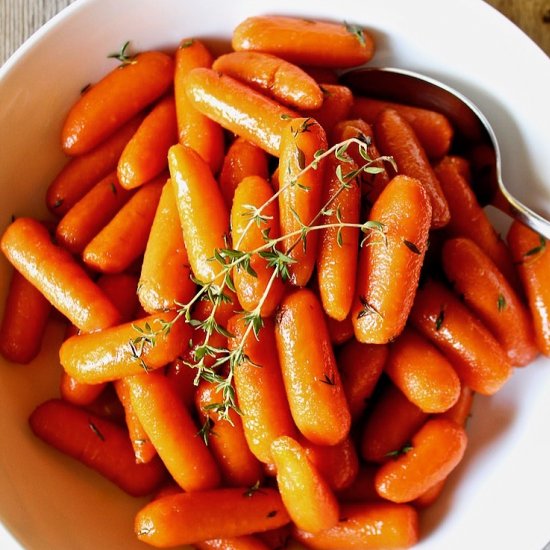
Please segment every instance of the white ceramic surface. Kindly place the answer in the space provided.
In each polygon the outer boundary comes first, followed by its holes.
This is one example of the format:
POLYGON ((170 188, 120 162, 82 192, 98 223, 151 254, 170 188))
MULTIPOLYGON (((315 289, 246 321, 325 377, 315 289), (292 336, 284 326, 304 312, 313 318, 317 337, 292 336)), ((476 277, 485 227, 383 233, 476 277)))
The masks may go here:
MULTIPOLYGON (((283 13, 346 21, 365 25, 376 37, 378 48, 373 64, 400 66, 425 72, 454 86, 477 102, 492 123, 502 144, 504 176, 510 189, 528 204, 539 203, 550 213, 550 129, 549 120, 550 62, 547 56, 517 28, 481 0, 383 0, 300 0, 190 1, 178 0, 78 0, 38 32, 0 70, 0 231, 8 224, 12 215, 45 215, 44 189, 64 160, 59 152, 58 137, 64 114, 83 86, 99 77, 116 63, 105 57, 130 39, 134 50, 174 47, 186 35, 206 39, 214 48, 223 47, 233 27, 249 14, 283 13)), ((470 442, 464 461, 453 476, 437 506, 424 515, 421 550, 541 550, 550 540, 550 428, 550 360, 542 359, 517 372, 502 391, 492 398, 477 398, 468 430, 470 442)), ((56 352, 62 334, 59 326, 50 329, 43 355, 29 366, 0 363, 0 519, 5 525, 0 531, 0 548, 39 550, 146 549, 132 537, 133 516, 143 502, 131 499, 89 470, 64 457, 34 438, 27 427, 27 417, 37 403, 58 394, 59 367, 56 352)), ((0 261, 0 304, 5 296, 9 270, 3 257, 0 261)))

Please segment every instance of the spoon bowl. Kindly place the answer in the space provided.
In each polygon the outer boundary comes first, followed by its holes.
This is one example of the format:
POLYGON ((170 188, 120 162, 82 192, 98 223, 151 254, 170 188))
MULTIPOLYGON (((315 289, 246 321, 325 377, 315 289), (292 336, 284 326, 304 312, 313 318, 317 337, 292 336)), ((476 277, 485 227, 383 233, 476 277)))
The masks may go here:
POLYGON ((501 153, 496 135, 485 115, 472 101, 456 90, 447 85, 432 78, 412 71, 388 67, 367 67, 349 71, 341 75, 340 81, 358 94, 416 106, 440 112, 450 120, 456 132, 453 152, 470 158, 476 151, 483 150, 489 161, 475 170, 473 189, 481 205, 491 204, 528 226, 546 238, 550 238, 550 221, 541 214, 528 207, 511 194, 503 182, 501 164, 501 153))

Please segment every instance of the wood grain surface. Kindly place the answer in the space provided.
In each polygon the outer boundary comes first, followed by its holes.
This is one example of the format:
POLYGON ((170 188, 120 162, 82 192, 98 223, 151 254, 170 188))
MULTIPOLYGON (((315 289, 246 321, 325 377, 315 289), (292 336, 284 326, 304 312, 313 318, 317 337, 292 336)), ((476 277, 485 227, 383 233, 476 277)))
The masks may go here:
MULTIPOLYGON (((75 0, 0 0, 0 65, 4 62, 30 35, 63 8, 75 0)), ((487 0, 489 4, 495 7, 522 29, 550 56, 550 0, 487 0)))

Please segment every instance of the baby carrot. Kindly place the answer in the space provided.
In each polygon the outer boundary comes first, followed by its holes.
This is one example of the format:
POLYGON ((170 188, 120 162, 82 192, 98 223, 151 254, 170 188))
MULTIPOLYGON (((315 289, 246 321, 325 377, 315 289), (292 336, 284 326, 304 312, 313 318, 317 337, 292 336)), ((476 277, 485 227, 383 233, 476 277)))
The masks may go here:
POLYGON ((282 436, 274 441, 271 446, 271 452, 277 471, 277 483, 284 505, 294 524, 299 528, 315 533, 332 527, 338 522, 339 506, 334 493, 317 469, 309 460, 303 447, 295 440, 287 436, 282 436))
POLYGON ((411 447, 395 459, 382 465, 375 476, 375 485, 379 494, 387 499, 397 503, 410 502, 448 476, 461 460, 465 451, 467 443, 467 437, 463 428, 455 422, 444 418, 434 418, 427 421, 413 437, 411 447))
POLYGON ((393 156, 398 167, 399 173, 415 178, 422 182, 429 196, 432 208, 432 228, 439 228, 446 225, 450 218, 449 207, 438 180, 419 141, 407 120, 396 111, 391 109, 385 109, 378 115, 374 124, 374 131, 377 145, 383 154, 393 156))
POLYGON ((105 329, 100 332, 72 336, 63 343, 60 349, 60 362, 68 373, 79 381, 94 384, 113 380, 126 376, 156 369, 164 366, 183 353, 190 337, 190 328, 182 318, 175 320, 176 312, 168 312, 154 315, 132 322, 105 329), (171 328, 167 330, 168 323, 171 328))
POLYGON ((229 210, 232 204, 235 191, 238 185, 245 177, 252 176, 258 176, 266 180, 269 180, 268 163, 267 155, 263 149, 242 138, 237 137, 230 145, 224 158, 219 177, 219 184, 229 210))
POLYGON ((276 321, 276 343, 287 395, 292 415, 300 432, 312 442, 321 445, 334 445, 342 441, 349 433, 351 418, 341 382, 327 328, 324 322, 322 308, 315 294, 310 289, 301 289, 287 295, 282 302, 276 321))
POLYGON ((225 485, 239 487, 253 486, 263 480, 263 472, 260 463, 248 448, 244 434, 241 416, 231 408, 228 413, 228 418, 222 418, 215 412, 215 408, 222 400, 222 394, 216 390, 216 384, 202 380, 198 387, 195 396, 196 408, 200 419, 203 423, 203 437, 216 460, 220 468, 225 485))
POLYGON ((378 471, 379 466, 373 463, 369 464, 362 464, 352 485, 342 490, 336 492, 340 502, 345 504, 352 503, 356 503, 379 502, 383 500, 381 496, 376 491, 374 481, 376 472, 378 471))
POLYGON ((77 202, 69 210, 58 223, 56 230, 56 239, 59 244, 74 254, 80 254, 86 246, 106 225, 129 199, 132 194, 120 186, 115 172, 112 172, 100 181, 77 202))
POLYGON ((139 188, 136 192, 111 220, 87 245, 82 254, 84 263, 93 269, 105 273, 119 273, 125 270, 144 253, 150 230, 166 177, 163 175, 139 188))
POLYGON ((119 314, 115 307, 68 252, 52 243, 48 230, 39 222, 29 218, 18 218, 7 228, 2 237, 1 248, 6 257, 23 276, 45 296, 48 301, 82 331, 89 332, 111 326, 119 321, 119 314))
POLYGON ((404 327, 414 300, 422 265, 426 250, 431 218, 430 200, 421 182, 407 176, 399 175, 394 177, 381 194, 370 212, 369 220, 374 230, 368 236, 368 242, 360 251, 355 300, 352 309, 352 316, 356 338, 363 343, 385 343, 397 337, 404 327))
POLYGON ((297 66, 284 60, 279 57, 261 52, 249 51, 236 51, 218 57, 212 65, 213 69, 243 82, 263 93, 284 104, 297 109, 315 109, 321 107, 323 100, 323 94, 319 86, 312 77, 297 66))
POLYGON ((59 216, 65 215, 73 205, 77 202, 99 181, 115 170, 120 156, 124 148, 139 126, 143 117, 136 116, 124 125, 111 136, 95 148, 89 152, 70 159, 49 185, 46 192, 46 204, 52 213, 59 216))
POLYGON ((175 103, 173 95, 169 94, 156 103, 127 144, 122 153, 117 166, 117 175, 121 185, 126 189, 138 187, 157 176, 167 168, 166 158, 169 147, 178 141, 175 103))
POLYGON ((370 60, 374 53, 374 41, 366 31, 355 25, 315 21, 298 18, 279 16, 257 16, 248 18, 239 24, 233 31, 232 46, 237 51, 246 50, 267 52, 297 64, 336 68, 343 68, 363 64, 370 60))
POLYGON ((82 95, 71 108, 63 125, 61 136, 62 146, 65 153, 71 155, 79 155, 89 151, 98 145, 132 117, 163 94, 173 81, 174 65, 172 57, 162 52, 151 51, 141 53, 111 71, 82 95))
POLYGON ((6 298, 0 331, 0 354, 7 360, 15 363, 26 364, 33 360, 40 351, 46 325, 51 309, 51 305, 41 292, 37 289, 18 272, 14 270, 11 277, 8 293, 6 298))
POLYGON ((174 391, 170 382, 161 371, 153 373, 144 373, 126 378, 132 407, 136 415, 165 466, 179 486, 186 491, 196 491, 210 489, 218 486, 220 482, 220 474, 217 464, 202 439, 197 437, 198 431, 191 414, 174 391))
POLYGON ((430 159, 439 159, 449 152, 454 132, 450 121, 442 114, 435 111, 412 106, 369 97, 355 97, 353 102, 352 115, 373 125, 380 112, 387 108, 393 109, 406 119, 414 131, 419 141, 430 159))
POLYGON ((410 317, 413 326, 436 345, 451 362, 462 382, 475 391, 489 396, 500 389, 512 374, 511 365, 503 349, 485 326, 453 293, 440 283, 429 280, 419 289, 410 317))
POLYGON ((240 537, 216 539, 195 543, 194 546, 197 550, 269 550, 269 547, 259 539, 253 536, 243 536, 240 537))
POLYGON ((315 160, 314 156, 317 151, 327 148, 326 134, 321 126, 312 118, 295 118, 287 123, 281 138, 279 172, 280 186, 279 203, 281 235, 295 234, 282 242, 283 251, 295 262, 289 265, 290 281, 297 286, 306 286, 314 270, 319 236, 317 231, 310 231, 302 241, 299 231, 304 227, 314 223, 318 219, 323 195, 324 163, 320 163, 316 169, 311 169, 303 174, 304 168, 315 160))
POLYGON ((419 521, 417 511, 410 505, 383 502, 369 503, 345 504, 341 506, 341 519, 334 527, 318 533, 310 533, 293 527, 292 534, 295 539, 314 550, 401 550, 412 547, 419 541, 419 521))
POLYGON ((348 87, 336 84, 323 84, 321 88, 323 93, 323 102, 321 106, 316 109, 301 109, 302 116, 308 116, 314 118, 323 128, 327 134, 332 137, 332 131, 336 124, 349 117, 353 102, 353 95, 351 91, 348 87))
POLYGON ((185 90, 192 104, 196 109, 228 130, 260 147, 268 153, 275 156, 279 155, 281 135, 286 125, 285 118, 297 116, 293 111, 258 92, 246 85, 226 75, 221 75, 212 69, 196 68, 189 73, 185 80, 185 90))
MULTIPOLYGON (((236 190, 231 211, 231 225, 233 244, 235 250, 249 253, 265 245, 264 232, 268 231, 269 238, 277 238, 279 234, 279 220, 277 202, 274 198, 272 188, 266 180, 258 176, 250 176, 242 180, 236 190), (259 224, 251 218, 252 212, 250 207, 259 208, 266 204, 261 211, 265 223, 259 224)), ((242 265, 233 269, 233 280, 239 302, 245 311, 254 311, 261 303, 260 314, 266 317, 271 315, 279 304, 284 291, 283 281, 280 274, 274 274, 275 267, 269 267, 268 260, 256 253, 251 255, 249 267, 242 265)))
POLYGON ((145 496, 157 489, 166 478, 166 470, 158 459, 145 464, 136 464, 126 430, 115 423, 94 415, 87 411, 58 399, 52 399, 41 404, 30 414, 29 423, 35 435, 60 451, 72 457, 107 478, 132 496, 145 496))
POLYGON ((325 84, 338 84, 338 75, 336 70, 327 67, 305 66, 303 65, 300 67, 318 83, 322 85, 325 84))
POLYGON ((550 286, 548 282, 550 278, 550 251, 547 246, 546 239, 519 222, 513 222, 507 236, 508 241, 514 262, 516 266, 527 298, 530 311, 533 320, 536 339, 539 350, 546 355, 550 357, 550 286))
POLYGON ((325 318, 331 341, 334 345, 340 345, 352 339, 354 335, 353 326, 351 319, 349 315, 342 321, 338 321, 327 316, 325 318))
POLYGON ((232 488, 198 491, 167 496, 153 501, 143 507, 138 513, 135 520, 135 531, 139 540, 157 547, 169 547, 218 538, 231 538, 270 530, 289 523, 290 519, 277 490, 265 487, 259 490, 240 488, 232 488))
POLYGON ((176 303, 187 303, 195 293, 195 285, 191 279, 191 270, 187 253, 184 242, 172 184, 169 180, 163 187, 160 198, 148 238, 142 263, 138 289, 139 300, 145 311, 150 313, 176 308, 176 303))
POLYGON ((216 251, 225 248, 225 237, 229 230, 229 214, 218 185, 205 161, 193 149, 180 145, 172 146, 168 154, 170 174, 181 225, 183 232, 183 237, 189 260, 194 276, 202 282, 213 282, 221 272, 222 267, 214 258, 216 251))
POLYGON ((472 240, 465 238, 455 238, 445 242, 442 251, 442 259, 443 267, 448 279, 453 283, 453 288, 464 297, 464 301, 492 333, 504 349, 512 365, 524 366, 534 359, 538 353, 531 316, 519 297, 493 262, 472 240))
POLYGON ((241 344, 247 359, 234 368, 234 378, 238 404, 242 413, 243 429, 250 450, 262 463, 271 463, 271 443, 277 438, 284 435, 297 436, 297 431, 290 412, 277 355, 273 321, 267 317, 257 336, 252 335, 243 340, 247 325, 241 313, 229 319, 227 329, 234 337, 228 340, 229 349, 234 350, 241 344))

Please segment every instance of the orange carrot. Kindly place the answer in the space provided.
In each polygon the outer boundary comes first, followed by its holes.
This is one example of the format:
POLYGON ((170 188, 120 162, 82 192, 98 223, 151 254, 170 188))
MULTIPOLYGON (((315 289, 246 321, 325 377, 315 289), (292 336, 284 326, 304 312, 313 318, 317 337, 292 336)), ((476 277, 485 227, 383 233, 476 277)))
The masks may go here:
POLYGON ((444 418, 435 418, 427 421, 421 429, 413 436, 411 448, 394 460, 381 466, 375 477, 375 485, 379 494, 385 498, 397 503, 410 502, 442 480, 446 478, 462 459, 467 445, 467 437, 463 428, 455 422, 444 418))
POLYGON ((250 51, 236 51, 218 57, 212 65, 213 69, 243 82, 263 93, 284 104, 297 109, 318 109, 323 102, 323 94, 318 84, 305 72, 297 66, 276 56, 260 52, 250 51))
POLYGON ((51 309, 51 305, 41 292, 28 281, 17 271, 13 271, 6 299, 0 330, 0 354, 9 361, 16 363, 25 364, 30 362, 39 354, 46 325, 51 309))
POLYGON ((546 355, 550 357, 550 286, 548 282, 550 278, 550 250, 548 250, 546 239, 519 222, 513 222, 507 236, 513 259, 518 271, 527 298, 530 311, 533 320, 536 339, 539 350, 546 355))
POLYGON ((187 303, 195 293, 195 285, 191 279, 191 271, 188 257, 184 242, 172 183, 168 181, 163 188, 148 238, 142 264, 138 289, 139 300, 144 309, 150 313, 176 308, 176 303, 187 303))
POLYGON ((56 229, 56 239, 59 244, 74 254, 80 254, 86 246, 106 225, 129 199, 132 195, 120 186, 115 172, 112 172, 100 181, 77 202, 71 208, 59 222, 56 229))
POLYGON ((385 109, 378 116, 374 124, 374 131, 377 145, 383 154, 393 156, 400 173, 420 180, 428 193, 432 208, 432 228, 439 228, 446 225, 450 218, 449 207, 438 180, 419 141, 407 120, 396 111, 391 109, 385 109))
POLYGON ((160 460, 154 460, 146 464, 135 464, 133 452, 126 431, 118 425, 58 399, 52 399, 41 404, 31 414, 29 420, 30 426, 35 435, 57 449, 96 471, 117 485, 123 490, 133 496, 145 496, 156 490, 165 479, 166 471, 160 460))
POLYGON ((157 547, 167 547, 193 543, 210 539, 236 537, 269 530, 287 524, 290 520, 278 492, 271 488, 262 488, 258 490, 239 488, 226 488, 222 489, 199 491, 167 496, 149 503, 138 512, 135 521, 135 531, 139 540, 157 547))
POLYGON ((122 153, 117 166, 117 174, 121 185, 128 190, 142 185, 157 176, 167 168, 166 158, 169 147, 178 141, 175 103, 173 95, 169 94, 158 102, 144 119, 134 135, 127 144, 122 153))
POLYGON ((350 89, 345 86, 334 84, 323 84, 321 87, 323 94, 323 103, 318 109, 301 109, 302 115, 311 117, 318 121, 328 135, 332 137, 332 132, 337 123, 349 117, 353 102, 353 95, 350 89))
POLYGON ((45 296, 48 301, 82 331, 89 332, 111 326, 119 321, 119 314, 115 307, 68 252, 52 243, 49 232, 41 223, 29 218, 18 218, 7 228, 2 237, 1 248, 6 257, 23 276, 45 296))
POLYGON ((374 482, 376 472, 378 471, 379 466, 375 464, 362 464, 352 485, 344 489, 336 492, 340 503, 355 503, 378 502, 383 500, 381 496, 377 493, 374 482))
POLYGON ((194 545, 197 550, 269 550, 268 546, 264 544, 261 540, 253 536, 243 536, 241 537, 216 539, 195 543, 194 545))
POLYGON ((317 83, 322 84, 338 84, 338 77, 337 72, 333 69, 328 68, 324 67, 317 67, 307 65, 309 66, 301 66, 302 70, 303 70, 314 79, 317 83))
POLYGON ((88 406, 95 402, 106 388, 106 383, 95 384, 91 384, 80 382, 71 376, 66 371, 62 370, 60 382, 60 396, 68 403, 78 406, 88 406))
POLYGON ((321 445, 334 445, 342 441, 349 433, 351 418, 338 371, 327 329, 323 319, 322 308, 315 294, 308 289, 302 289, 286 295, 277 316, 276 329, 276 343, 287 395, 292 415, 300 432, 312 442, 321 445))
POLYGON ((90 87, 75 103, 70 110, 62 128, 61 139, 63 149, 66 154, 79 155, 89 151, 98 145, 132 117, 163 94, 173 81, 174 65, 171 57, 161 52, 150 51, 138 54, 129 61, 111 71, 98 82, 90 87))
POLYGON ((113 218, 87 245, 82 254, 85 264, 98 271, 105 273, 119 273, 125 270, 142 255, 145 250, 150 230, 166 177, 162 175, 139 189, 119 211, 113 218))
MULTIPOLYGON (((305 167, 315 160, 314 156, 317 151, 327 148, 326 136, 322 127, 312 118, 297 118, 288 122, 282 134, 281 141, 279 169, 280 189, 279 202, 281 235, 298 232, 305 226, 314 223, 319 215, 323 193, 324 163, 320 163, 315 170, 311 169, 302 174, 305 167)), ((319 236, 317 231, 310 231, 303 242, 299 233, 285 239, 282 244, 283 252, 291 257, 296 262, 289 265, 290 281, 297 286, 305 286, 313 273, 319 236)))
POLYGON ((297 527, 314 533, 334 526, 338 522, 339 506, 332 490, 314 465, 310 462, 304 449, 297 441, 287 436, 282 436, 274 441, 271 446, 271 452, 277 471, 277 484, 285 507, 293 522, 297 527))
POLYGON ((306 532, 295 528, 292 533, 294 538, 308 547, 315 550, 388 550, 401 550, 412 547, 419 541, 419 524, 417 512, 412 506, 392 503, 360 503, 341 505, 341 520, 332 528, 315 534, 306 532))
POLYGON ((350 315, 342 321, 338 321, 327 316, 325 317, 331 341, 335 345, 340 345, 352 339, 354 335, 353 326, 350 315))
POLYGON ((443 246, 442 255, 443 266, 448 279, 454 284, 453 288, 464 297, 464 301, 493 334, 504 349, 512 365, 523 366, 533 360, 538 353, 532 322, 529 312, 504 276, 490 259, 472 240, 465 238, 455 238, 447 241, 443 246))
POLYGON ((354 25, 332 23, 280 16, 258 16, 248 18, 239 24, 233 31, 232 46, 237 51, 244 50, 261 51, 277 55, 294 63, 315 66, 341 68, 363 64, 370 60, 374 53, 374 41, 366 31, 354 25))
POLYGON ((115 170, 120 156, 124 148, 139 126, 142 120, 141 115, 133 118, 102 143, 88 153, 70 159, 49 185, 46 192, 46 204, 52 213, 59 216, 63 216, 99 181, 108 175, 111 171, 115 170))
POLYGON ((169 150, 169 165, 176 203, 183 232, 183 237, 189 260, 194 276, 203 282, 213 282, 221 272, 222 267, 214 258, 216 251, 225 248, 225 236, 229 230, 229 214, 220 190, 208 166, 198 153, 188 147, 176 145, 169 150))
POLYGON ((215 461, 202 439, 197 436, 198 430, 189 412, 174 391, 169 381, 161 371, 153 373, 144 373, 126 378, 133 410, 169 472, 180 487, 186 491, 194 491, 210 489, 218 486, 220 482, 220 474, 215 461))
POLYGON ((286 125, 285 118, 297 116, 293 111, 234 79, 228 76, 219 74, 211 69, 201 68, 196 68, 189 73, 185 80, 185 91, 193 106, 199 111, 230 131, 253 143, 274 156, 278 156, 282 131, 286 125))
POLYGON ((500 389, 511 375, 512 369, 505 352, 489 331, 453 293, 436 281, 428 281, 418 292, 410 317, 413 326, 436 345, 452 363, 461 381, 475 391, 484 394, 491 395, 500 389))
POLYGON ((395 338, 403 329, 412 306, 426 250, 431 217, 430 199, 419 180, 402 175, 394 177, 379 197, 372 209, 369 218, 373 228, 378 229, 369 233, 367 245, 360 250, 359 269, 357 279, 356 295, 352 309, 352 316, 356 338, 362 343, 385 343, 395 338))
POLYGON ((60 348, 60 362, 68 373, 79 381, 94 384, 114 380, 119 378, 152 370, 162 367, 181 355, 188 344, 190 329, 183 319, 174 320, 176 312, 168 312, 160 314, 152 315, 134 322, 127 323, 98 332, 73 336, 66 340, 60 348), (169 333, 165 328, 167 323, 172 323, 169 333))

